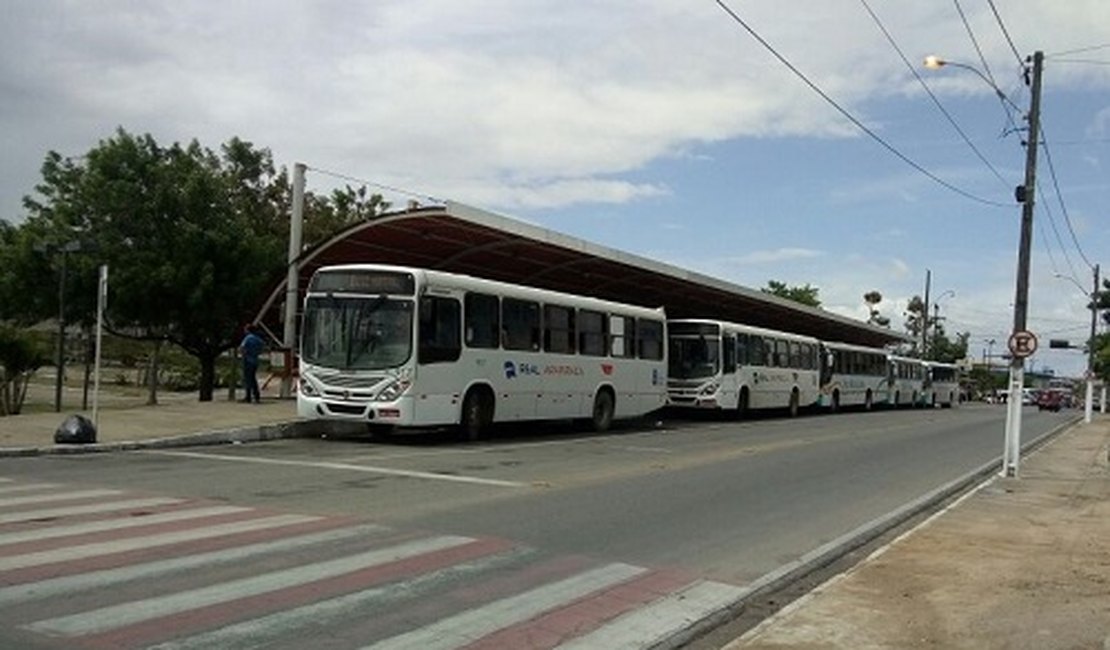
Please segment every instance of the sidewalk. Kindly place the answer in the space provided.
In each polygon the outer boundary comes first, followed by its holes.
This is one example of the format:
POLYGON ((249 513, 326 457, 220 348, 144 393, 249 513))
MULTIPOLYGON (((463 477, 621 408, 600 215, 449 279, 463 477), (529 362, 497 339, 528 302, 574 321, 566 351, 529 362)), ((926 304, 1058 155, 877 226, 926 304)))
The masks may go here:
POLYGON ((996 478, 874 554, 845 574, 838 575, 727 646, 726 650, 783 650, 947 648, 1056 650, 1069 649, 1110 650, 1110 416, 1096 414, 1092 424, 1073 427, 1022 461, 1018 479, 996 478))
MULTIPOLYGON (((98 411, 97 444, 59 445, 54 444, 54 433, 68 415, 79 414, 92 419, 91 410, 80 410, 81 396, 79 391, 67 389, 61 413, 40 411, 16 416, 0 417, 0 456, 29 455, 47 453, 72 453, 193 444, 214 444, 304 435, 305 422, 297 419, 295 399, 278 399, 275 388, 266 392, 260 405, 228 401, 226 389, 216 393, 212 402, 199 402, 197 393, 159 393, 157 406, 146 405, 145 395, 126 397, 107 395, 98 411)), ((37 404, 53 403, 52 387, 46 396, 43 386, 37 386, 37 404)))

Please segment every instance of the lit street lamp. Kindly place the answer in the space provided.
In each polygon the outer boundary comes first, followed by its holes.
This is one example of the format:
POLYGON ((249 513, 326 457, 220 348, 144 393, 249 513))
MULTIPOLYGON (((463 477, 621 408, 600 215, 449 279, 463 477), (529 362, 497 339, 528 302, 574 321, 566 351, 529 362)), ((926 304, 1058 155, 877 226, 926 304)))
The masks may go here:
MULTIPOLYGON (((1027 117, 1029 130, 1026 140, 1026 163, 1024 184, 1016 188, 1015 197, 1022 206, 1022 212, 1014 309, 1014 323, 1011 341, 1026 334, 1034 194, 1038 143, 1043 53, 1037 50, 1032 57, 1031 77, 1026 78, 1031 87, 1030 109, 1027 117)), ((1020 397, 1024 387, 1024 355, 1013 354, 1010 369, 1009 393, 1002 469, 1004 476, 1017 477, 1020 458, 1020 444, 1022 405, 1020 397)), ((948 65, 972 71, 991 87, 1000 98, 1007 101, 1004 93, 974 66, 946 61, 935 56, 925 58, 925 67, 935 69, 948 65)))

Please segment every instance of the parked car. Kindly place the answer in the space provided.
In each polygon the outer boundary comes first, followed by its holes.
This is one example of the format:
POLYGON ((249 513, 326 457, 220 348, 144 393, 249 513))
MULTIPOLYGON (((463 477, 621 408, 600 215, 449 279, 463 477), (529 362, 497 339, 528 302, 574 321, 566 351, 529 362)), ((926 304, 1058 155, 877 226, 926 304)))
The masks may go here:
POLYGON ((1041 390, 1038 396, 1036 403, 1040 411, 1047 410, 1058 412, 1062 408, 1064 401, 1064 396, 1061 392, 1053 390, 1041 390))

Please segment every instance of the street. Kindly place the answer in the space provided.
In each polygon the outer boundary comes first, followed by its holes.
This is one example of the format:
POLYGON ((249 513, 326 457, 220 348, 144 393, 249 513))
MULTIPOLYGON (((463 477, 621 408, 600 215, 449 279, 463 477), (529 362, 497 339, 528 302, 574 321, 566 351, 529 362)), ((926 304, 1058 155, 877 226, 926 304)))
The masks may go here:
MULTIPOLYGON (((516 647, 522 638, 534 647, 642 642, 628 631, 649 618, 659 636, 738 597, 745 584, 1001 455, 1004 411, 994 406, 974 405, 958 409, 889 411, 734 422, 710 418, 650 422, 596 437, 553 423, 512 429, 481 443, 462 445, 434 435, 401 437, 383 443, 360 439, 304 439, 208 448, 0 460, 1 641, 20 647, 242 647, 354 647, 456 647, 480 640, 487 647, 516 647)), ((1069 417, 1025 409, 1024 441, 1032 440, 1069 417)))

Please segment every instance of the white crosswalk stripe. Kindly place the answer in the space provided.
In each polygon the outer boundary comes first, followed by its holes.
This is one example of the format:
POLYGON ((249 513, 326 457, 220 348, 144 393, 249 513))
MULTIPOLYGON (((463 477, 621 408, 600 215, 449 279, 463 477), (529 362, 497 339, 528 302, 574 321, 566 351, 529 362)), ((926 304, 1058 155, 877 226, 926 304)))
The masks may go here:
POLYGON ((449 650, 467 645, 491 633, 568 603, 593 592, 629 579, 646 571, 646 569, 625 564, 611 564, 569 578, 444 619, 435 624, 368 646, 365 650, 449 650))
POLYGON ((223 603, 306 583, 425 553, 471 542, 472 538, 453 536, 443 536, 419 540, 384 549, 378 549, 337 559, 305 565, 300 567, 172 594, 98 609, 73 615, 39 621, 28 625, 28 629, 53 635, 74 636, 93 634, 169 615, 185 610, 223 603))
POLYGON ((62 562, 86 559, 93 557, 205 539, 317 521, 321 517, 298 515, 278 515, 274 516, 172 532, 98 543, 83 544, 46 551, 34 552, 0 558, 0 571, 26 568, 62 562))
POLYGON ((127 499, 115 501, 28 511, 0 514, 0 525, 41 520, 49 520, 63 517, 110 512, 122 510, 164 506, 185 503, 183 499, 160 497, 152 497, 140 499, 127 499))
POLYGON ((50 502, 98 498, 123 494, 122 490, 106 489, 87 489, 60 493, 8 498, 0 499, 0 508, 50 502))
POLYGON ((41 541, 54 538, 102 532, 210 517, 247 512, 251 508, 235 506, 212 506, 195 508, 141 516, 101 520, 71 525, 42 528, 5 534, 0 534, 0 546, 31 541, 41 541))

